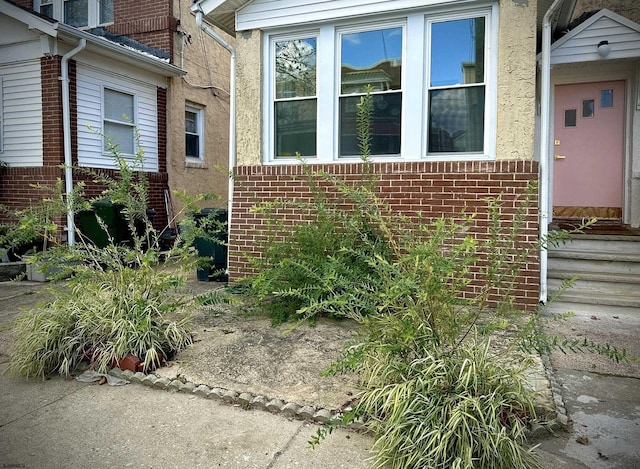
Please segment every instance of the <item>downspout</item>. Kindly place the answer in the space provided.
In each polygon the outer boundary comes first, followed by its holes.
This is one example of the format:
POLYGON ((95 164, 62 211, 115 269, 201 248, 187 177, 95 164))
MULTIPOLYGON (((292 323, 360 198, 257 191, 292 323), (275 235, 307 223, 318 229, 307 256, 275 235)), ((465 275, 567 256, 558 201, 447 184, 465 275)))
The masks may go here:
MULTIPOLYGON (((233 198, 234 180, 232 172, 235 166, 236 160, 236 117, 235 113, 236 105, 236 53, 234 48, 220 35, 206 25, 203 21, 203 12, 197 4, 196 17, 196 23, 205 33, 211 37, 230 53, 230 105, 229 128, 229 156, 228 154, 229 169, 228 212, 227 231, 230 233, 232 214, 232 204, 233 198)), ((227 268, 229 265, 229 251, 227 248, 227 268)))
MULTIPOLYGON (((550 170, 549 165, 550 131, 551 79, 550 75, 551 71, 550 60, 551 50, 551 17, 564 0, 555 0, 543 17, 541 61, 541 100, 540 165, 539 172, 540 176, 539 223, 540 239, 545 241, 548 235, 549 213, 549 180, 550 170)), ((547 280, 548 260, 547 245, 540 250, 540 303, 546 304, 548 297, 548 284, 547 280)))
POLYGON ((74 214, 72 206, 73 180, 72 167, 71 128, 70 103, 68 60, 86 48, 86 39, 80 39, 77 46, 62 57, 61 63, 62 101, 63 133, 64 164, 65 166, 65 189, 67 208, 67 234, 68 244, 71 246, 75 244, 75 233, 74 214))

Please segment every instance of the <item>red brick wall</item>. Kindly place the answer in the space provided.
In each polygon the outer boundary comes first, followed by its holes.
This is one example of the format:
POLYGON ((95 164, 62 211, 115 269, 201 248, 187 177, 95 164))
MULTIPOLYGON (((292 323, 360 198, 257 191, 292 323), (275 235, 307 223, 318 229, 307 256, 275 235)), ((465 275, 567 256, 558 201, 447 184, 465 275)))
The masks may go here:
MULTIPOLYGON (((503 204, 501 212, 502 226, 509 226, 530 180, 537 180, 538 172, 537 162, 527 161, 501 161, 497 162, 418 162, 373 164, 373 171, 381 176, 378 185, 379 196, 395 210, 412 217, 419 211, 427 219, 456 215, 463 211, 477 214, 471 232, 479 239, 487 239, 489 224, 487 198, 502 195, 503 204)), ((300 165, 279 165, 275 166, 242 166, 235 169, 234 193, 229 242, 229 268, 231 281, 253 272, 247 257, 260 255, 260 245, 265 239, 265 218, 249 211, 256 203, 279 199, 303 201, 312 199, 300 165)), ((517 305, 533 309, 539 300, 539 264, 536 252, 522 268, 515 294, 517 305)), ((311 165, 313 171, 322 171, 349 180, 358 180, 364 166, 355 164, 311 165)), ((528 210, 525 227, 519 235, 523 242, 534 243, 538 237, 537 197, 533 204, 528 210)), ((304 214, 286 209, 280 214, 285 222, 293 224, 304 220, 304 214)), ((466 296, 472 295, 479 290, 482 280, 476 272, 466 296)))
POLYGON ((164 50, 173 58, 173 34, 177 29, 177 20, 172 14, 172 0, 146 0, 142 1, 120 0, 114 0, 114 24, 108 27, 109 31, 132 38, 152 47, 164 50))
POLYGON ((62 95, 62 86, 59 78, 61 75, 61 56, 41 57, 41 80, 42 106, 43 150, 43 162, 44 166, 60 165, 64 163, 63 140, 62 95))

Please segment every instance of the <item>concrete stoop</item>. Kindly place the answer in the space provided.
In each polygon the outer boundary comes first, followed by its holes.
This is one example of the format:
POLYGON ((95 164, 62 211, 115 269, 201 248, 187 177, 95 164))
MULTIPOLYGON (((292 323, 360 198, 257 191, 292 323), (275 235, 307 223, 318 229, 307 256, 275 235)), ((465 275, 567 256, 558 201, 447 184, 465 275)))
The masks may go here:
POLYGON ((549 248, 548 281, 550 298, 555 298, 548 308, 548 312, 559 313, 569 311, 634 314, 640 315, 640 236, 594 235, 576 235, 572 240, 560 246, 549 248), (574 285, 566 290, 562 290, 563 281, 576 278, 574 285))

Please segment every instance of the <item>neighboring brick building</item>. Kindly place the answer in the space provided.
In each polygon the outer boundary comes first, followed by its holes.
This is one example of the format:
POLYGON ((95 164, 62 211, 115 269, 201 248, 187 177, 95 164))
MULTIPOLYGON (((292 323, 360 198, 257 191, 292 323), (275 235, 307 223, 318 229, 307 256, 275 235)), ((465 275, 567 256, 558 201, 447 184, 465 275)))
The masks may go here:
MULTIPOLYGON (((227 175, 220 177, 216 166, 226 166, 228 159, 228 91, 228 54, 210 38, 197 35, 188 0, 157 0, 141 2, 122 0, 64 2, 60 0, 0 0, 0 29, 11 32, 0 37, 0 92, 2 96, 0 146, 0 158, 7 166, 0 174, 0 203, 10 210, 29 206, 40 193, 31 187, 34 183, 53 184, 57 178, 64 178, 65 152, 64 148, 63 75, 68 72, 69 96, 69 131, 72 164, 114 173, 115 164, 105 150, 101 133, 116 139, 123 155, 134 155, 136 150, 135 131, 139 131, 139 142, 144 152, 144 169, 150 181, 150 206, 156 213, 154 223, 158 229, 167 225, 169 189, 186 190, 192 193, 209 191, 213 179, 221 195, 226 195, 227 175), (63 57, 84 41, 68 62, 68 69, 63 71, 63 57)), ((87 193, 98 196, 102 188, 90 184, 87 193)), ((73 171, 73 181, 88 180, 81 172, 73 171)))

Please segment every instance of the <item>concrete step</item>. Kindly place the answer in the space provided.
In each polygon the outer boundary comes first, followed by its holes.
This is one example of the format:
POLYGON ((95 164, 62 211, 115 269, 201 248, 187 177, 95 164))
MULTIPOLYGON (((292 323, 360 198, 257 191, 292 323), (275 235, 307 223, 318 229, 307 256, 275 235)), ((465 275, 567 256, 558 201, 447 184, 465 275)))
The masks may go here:
POLYGON ((566 257, 548 257, 548 271, 567 271, 579 273, 606 273, 628 275, 640 275, 640 259, 636 262, 627 259, 609 260, 598 259, 594 257, 590 259, 566 257))
POLYGON ((597 253, 620 253, 640 256, 640 236, 605 236, 599 237, 586 236, 582 237, 576 237, 569 241, 558 246, 549 246, 549 256, 555 255, 551 253, 573 251, 597 253))
MULTIPOLYGON (((618 305, 640 307, 640 284, 637 277, 633 278, 624 278, 624 281, 606 281, 606 276, 598 275, 593 275, 588 280, 583 278, 576 281, 574 285, 560 293, 558 300, 583 303, 618 305)), ((562 278, 550 278, 548 283, 551 298, 560 290, 562 282, 562 278)))
POLYGON ((620 302, 624 304, 608 304, 608 302, 599 298, 588 299, 581 296, 577 301, 571 301, 575 298, 559 299, 542 306, 542 312, 552 314, 563 314, 569 312, 581 315, 591 315, 606 314, 610 316, 628 316, 640 319, 640 302, 628 301, 620 302))

